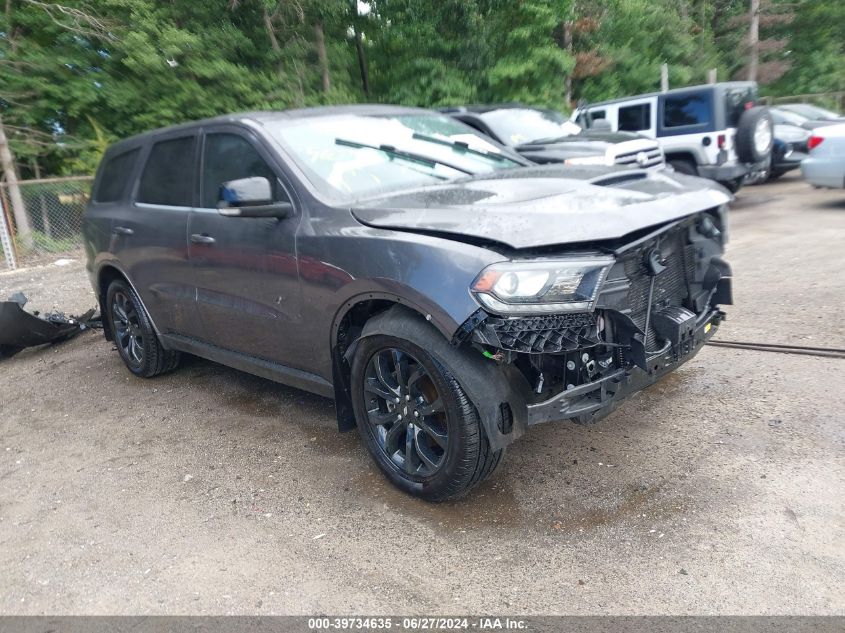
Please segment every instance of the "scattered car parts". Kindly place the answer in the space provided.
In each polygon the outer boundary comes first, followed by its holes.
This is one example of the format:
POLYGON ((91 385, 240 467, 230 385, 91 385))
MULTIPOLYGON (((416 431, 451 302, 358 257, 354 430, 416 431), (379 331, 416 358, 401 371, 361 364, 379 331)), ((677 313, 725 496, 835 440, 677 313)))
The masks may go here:
POLYGON ((79 317, 67 316, 59 311, 43 314, 25 312, 24 307, 28 300, 24 294, 16 293, 6 301, 0 302, 0 358, 9 357, 27 348, 68 340, 86 329, 99 327, 100 321, 93 308, 79 317))

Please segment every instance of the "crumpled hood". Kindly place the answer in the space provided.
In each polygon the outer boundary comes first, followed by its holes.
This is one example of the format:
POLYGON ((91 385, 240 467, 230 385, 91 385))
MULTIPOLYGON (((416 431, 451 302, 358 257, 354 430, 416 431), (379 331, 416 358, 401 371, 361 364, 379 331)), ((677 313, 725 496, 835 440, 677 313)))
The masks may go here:
POLYGON ((665 171, 645 171, 600 167, 568 167, 555 165, 508 170, 484 177, 469 178, 358 203, 352 210, 354 217, 363 224, 380 228, 451 234, 498 242, 518 249, 553 245, 618 239, 635 231, 664 223, 727 203, 731 198, 725 190, 710 181, 665 171))

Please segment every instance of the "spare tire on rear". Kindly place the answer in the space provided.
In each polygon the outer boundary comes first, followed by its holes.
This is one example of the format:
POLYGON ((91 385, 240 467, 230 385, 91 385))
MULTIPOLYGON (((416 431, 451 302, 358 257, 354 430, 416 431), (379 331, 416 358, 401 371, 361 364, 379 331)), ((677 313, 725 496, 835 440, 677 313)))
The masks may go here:
POLYGON ((767 107, 763 106, 755 106, 745 111, 740 117, 735 138, 735 146, 739 160, 746 163, 756 163, 766 160, 771 154, 774 136, 773 132, 774 128, 772 118, 767 107))

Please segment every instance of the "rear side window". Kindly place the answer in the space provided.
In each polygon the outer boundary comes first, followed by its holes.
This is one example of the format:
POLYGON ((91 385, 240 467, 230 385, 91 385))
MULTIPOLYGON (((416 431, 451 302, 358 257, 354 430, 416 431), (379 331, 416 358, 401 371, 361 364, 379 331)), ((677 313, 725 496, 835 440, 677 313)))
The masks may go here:
POLYGON ((287 197, 279 185, 277 176, 249 141, 239 135, 226 133, 213 133, 206 136, 203 161, 202 208, 214 208, 217 204, 220 185, 231 180, 254 177, 263 177, 269 180, 273 189, 274 201, 287 201, 287 197))
POLYGON ((103 166, 94 198, 96 202, 115 202, 122 198, 138 157, 140 150, 137 148, 108 159, 103 166))
POLYGON ((711 102, 709 93, 695 93, 686 95, 668 96, 664 100, 663 126, 667 128, 687 126, 705 125, 711 121, 711 102))
POLYGON ((173 206, 192 206, 195 136, 157 142, 153 146, 141 177, 137 198, 137 202, 173 206))
POLYGON ((756 98, 756 91, 750 87, 743 89, 732 89, 725 92, 726 122, 728 127, 737 127, 739 119, 746 109, 748 109, 754 105, 756 98))
POLYGON ((651 117, 651 106, 648 102, 619 108, 618 117, 618 130, 625 131, 632 131, 632 132, 649 129, 651 127, 650 123, 651 117))

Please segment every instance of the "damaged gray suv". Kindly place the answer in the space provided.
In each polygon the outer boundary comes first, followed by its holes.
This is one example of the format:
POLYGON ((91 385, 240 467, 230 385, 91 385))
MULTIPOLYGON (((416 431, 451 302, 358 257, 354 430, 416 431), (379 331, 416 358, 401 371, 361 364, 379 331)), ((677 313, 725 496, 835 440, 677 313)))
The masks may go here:
POLYGON ((731 272, 723 258, 728 194, 708 181, 660 170, 628 170, 598 166, 526 166, 521 158, 451 118, 425 110, 385 106, 352 106, 225 116, 152 132, 114 144, 103 157, 84 222, 89 274, 104 314, 105 332, 132 373, 148 378, 177 367, 180 353, 189 353, 335 399, 339 431, 356 428, 380 469, 400 489, 432 501, 459 496, 490 475, 500 463, 506 447, 533 425, 554 420, 597 421, 630 394, 646 387, 693 356, 725 317, 719 306, 731 303, 731 272))

